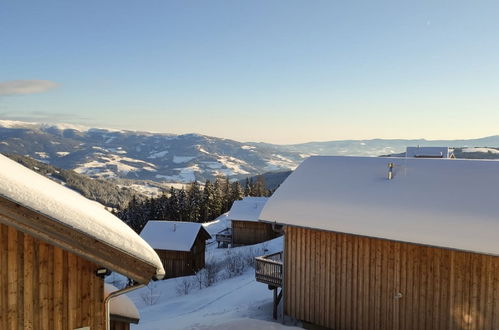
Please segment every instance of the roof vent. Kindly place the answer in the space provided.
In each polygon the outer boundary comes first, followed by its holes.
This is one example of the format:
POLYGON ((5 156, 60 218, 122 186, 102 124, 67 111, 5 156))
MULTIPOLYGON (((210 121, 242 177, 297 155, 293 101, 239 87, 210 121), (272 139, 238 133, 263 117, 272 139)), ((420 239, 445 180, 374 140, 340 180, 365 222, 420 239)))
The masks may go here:
POLYGON ((388 173, 388 180, 392 180, 393 178, 393 169, 394 165, 391 161, 389 164, 388 162, 388 170, 389 168, 388 173))

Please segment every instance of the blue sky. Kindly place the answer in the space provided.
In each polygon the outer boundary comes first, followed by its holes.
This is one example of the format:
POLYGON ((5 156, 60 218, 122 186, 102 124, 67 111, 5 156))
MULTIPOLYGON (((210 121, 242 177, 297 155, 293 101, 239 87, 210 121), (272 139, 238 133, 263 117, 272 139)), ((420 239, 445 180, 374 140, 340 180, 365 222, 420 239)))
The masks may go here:
POLYGON ((85 125, 177 133, 194 132, 246 141, 290 143, 320 140, 383 138, 467 138, 499 134, 499 1, 297 1, 291 0, 163 1, 6 1, 0 2, 0 119, 11 119, 77 123, 85 125))

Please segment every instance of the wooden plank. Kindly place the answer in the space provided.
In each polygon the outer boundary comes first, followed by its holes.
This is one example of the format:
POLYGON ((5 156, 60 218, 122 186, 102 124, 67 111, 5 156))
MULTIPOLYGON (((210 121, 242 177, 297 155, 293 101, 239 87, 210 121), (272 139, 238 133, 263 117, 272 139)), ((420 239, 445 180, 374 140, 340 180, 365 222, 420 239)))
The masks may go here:
MULTIPOLYGON (((7 237, 7 227, 0 223, 0 278, 7 279, 7 272, 8 268, 7 253, 8 250, 7 245, 8 244, 7 237)), ((0 282, 0 311, 6 311, 8 309, 7 304, 7 285, 3 284, 5 282, 0 282)), ((7 320, 6 313, 0 312, 0 329, 7 329, 7 320)))
POLYGON ((494 258, 494 262, 492 264, 492 269, 493 277, 492 275, 493 289, 493 302, 492 329, 499 329, 499 263, 497 258, 494 258))
POLYGON ((337 308, 337 290, 336 286, 338 269, 337 264, 337 235, 331 232, 330 239, 330 267, 329 265, 330 273, 330 284, 329 291, 330 299, 329 314, 329 318, 328 327, 333 328, 335 324, 337 316, 336 312, 337 308))
POLYGON ((49 329, 54 329, 54 323, 55 325, 54 317, 60 318, 59 316, 55 316, 54 312, 54 280, 55 276, 54 271, 55 273, 54 266, 54 249, 59 249, 49 244, 48 249, 48 293, 49 300, 48 298, 49 310, 49 329))
MULTIPOLYGON (((53 288, 54 304, 53 311, 54 315, 58 315, 62 316, 64 312, 63 307, 64 302, 63 298, 64 294, 63 281, 64 266, 63 261, 63 251, 58 248, 54 248, 54 263, 53 270, 54 268, 53 281, 53 288)), ((63 317, 55 317, 54 321, 53 330, 63 330, 63 317)))
POLYGON ((19 274, 18 271, 17 257, 18 251, 18 233, 16 229, 12 227, 8 227, 8 235, 7 239, 8 243, 7 251, 8 259, 7 285, 8 289, 7 306, 7 329, 18 329, 18 321, 17 317, 18 307, 17 305, 19 292, 17 290, 17 282, 19 274))
POLYGON ((427 300, 430 300, 429 296, 430 292, 428 286, 428 278, 430 270, 428 266, 429 266, 429 248, 425 246, 421 246, 418 250, 420 251, 419 270, 419 284, 418 288, 419 292, 418 296, 419 298, 419 322, 421 329, 425 329, 427 325, 427 300))
POLYGON ((325 274, 324 303, 324 322, 326 327, 331 327, 331 322, 330 318, 331 312, 331 274, 333 271, 331 268, 332 246, 331 248, 332 234, 324 232, 325 240, 325 244, 324 242, 325 250, 325 274))
POLYGON ((300 252, 300 298, 299 313, 298 313, 300 321, 305 319, 305 300, 307 267, 306 266, 306 243, 305 230, 302 228, 297 228, 298 232, 300 252))
POLYGON ((34 241, 32 237, 26 234, 23 241, 24 245, 23 249, 24 251, 24 266, 23 279, 24 283, 23 300, 24 305, 22 310, 24 314, 24 320, 23 325, 25 330, 34 330, 33 319, 34 310, 33 307, 33 294, 34 288, 33 269, 38 266, 34 264, 34 241))
POLYGON ((429 326, 433 329, 440 329, 440 321, 442 318, 442 314, 440 310, 442 306, 441 305, 441 293, 442 275, 440 271, 441 265, 445 262, 442 258, 442 249, 433 249, 432 268, 432 272, 433 276, 431 280, 432 281, 433 291, 432 289, 433 296, 432 303, 428 304, 428 308, 432 308, 432 321, 429 326))
POLYGON ((327 326, 326 315, 327 315, 326 296, 326 276, 327 272, 326 267, 327 259, 326 261, 327 256, 327 252, 326 247, 327 241, 326 239, 327 233, 323 231, 319 232, 320 240, 319 248, 317 253, 317 257, 320 263, 319 268, 320 283, 319 284, 319 313, 320 324, 323 326, 327 326))
POLYGON ((24 250, 24 234, 18 231, 17 250, 17 258, 16 263, 18 266, 18 273, 19 277, 17 280, 17 290, 18 294, 17 305, 17 322, 19 329, 23 328, 24 322, 24 314, 23 310, 24 306, 24 250))
POLYGON ((374 240, 375 246, 375 267, 374 296, 375 294, 374 301, 374 321, 375 329, 383 329, 381 321, 381 312, 382 314, 381 305, 381 278, 382 270, 381 272, 382 266, 382 254, 381 249, 382 241, 378 240, 374 240))
POLYGON ((494 302, 494 270, 493 266, 497 259, 498 258, 488 257, 486 259, 486 266, 485 270, 486 280, 486 286, 485 315, 486 315, 485 320, 484 328, 486 329, 493 330, 494 302))
POLYGON ((309 319, 309 297, 310 265, 309 261, 310 257, 309 238, 309 231, 303 228, 303 234, 302 247, 304 251, 303 260, 304 272, 302 282, 304 288, 302 305, 304 321, 309 319))
MULTIPOLYGON (((395 242, 393 248, 393 295, 397 295, 402 292, 400 285, 400 265, 401 267, 400 258, 400 249, 401 243, 395 242)), ((396 298, 398 299, 393 299, 393 308, 392 323, 394 329, 400 329, 399 319, 400 311, 401 298, 396 298)))
POLYGON ((92 305, 91 296, 91 279, 95 276, 91 270, 91 266, 87 261, 80 258, 79 260, 81 265, 79 270, 80 276, 80 297, 79 301, 81 301, 80 309, 81 321, 81 326, 90 326, 92 317, 90 307, 92 305))
POLYGON ((351 290, 351 300, 349 308, 350 310, 350 323, 353 328, 358 329, 358 324, 357 311, 356 309, 358 305, 358 294, 359 276, 358 271, 359 267, 358 260, 359 256, 358 245, 358 237, 352 236, 352 267, 351 290))
POLYGON ((48 273, 48 246, 45 244, 39 244, 39 261, 38 265, 39 271, 39 277, 40 303, 40 329, 49 329, 49 297, 48 280, 49 282, 48 273))

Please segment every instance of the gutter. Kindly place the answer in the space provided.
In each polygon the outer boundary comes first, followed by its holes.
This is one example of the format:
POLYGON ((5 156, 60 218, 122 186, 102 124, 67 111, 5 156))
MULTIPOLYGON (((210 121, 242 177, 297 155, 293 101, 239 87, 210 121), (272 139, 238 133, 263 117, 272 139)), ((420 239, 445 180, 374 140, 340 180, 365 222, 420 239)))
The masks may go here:
POLYGON ((137 285, 126 287, 120 290, 115 291, 111 293, 106 297, 104 301, 105 307, 105 312, 106 330, 110 330, 110 300, 116 297, 127 293, 141 288, 147 286, 144 284, 139 284, 141 285, 137 285))

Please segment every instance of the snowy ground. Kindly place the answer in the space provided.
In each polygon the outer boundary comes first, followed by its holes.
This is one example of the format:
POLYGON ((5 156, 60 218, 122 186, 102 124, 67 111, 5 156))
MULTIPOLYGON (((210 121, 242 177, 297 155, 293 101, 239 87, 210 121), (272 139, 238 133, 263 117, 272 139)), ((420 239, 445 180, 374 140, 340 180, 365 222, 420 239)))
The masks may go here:
MULTIPOLYGON (((188 295, 179 295, 176 290, 182 282, 188 280, 194 280, 194 276, 154 282, 151 287, 138 290, 127 295, 133 300, 140 312, 141 318, 139 325, 132 325, 132 329, 156 330, 171 329, 194 329, 198 330, 231 329, 295 329, 295 321, 287 320, 285 326, 281 321, 272 321, 272 293, 265 284, 255 282, 254 268, 248 268, 242 275, 221 280, 209 287, 200 289, 196 286, 188 295), (155 304, 149 305, 144 301, 143 296, 152 295, 159 299, 155 304)), ((271 241, 251 246, 240 247, 231 249, 229 253, 252 254, 272 253, 282 250, 282 238, 278 238, 271 241)), ((207 261, 220 260, 226 257, 228 249, 217 249, 215 242, 208 245, 206 257, 207 261)), ((227 226, 226 216, 222 216, 215 221, 206 225, 206 229, 213 235, 227 226)))

